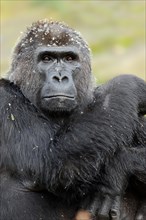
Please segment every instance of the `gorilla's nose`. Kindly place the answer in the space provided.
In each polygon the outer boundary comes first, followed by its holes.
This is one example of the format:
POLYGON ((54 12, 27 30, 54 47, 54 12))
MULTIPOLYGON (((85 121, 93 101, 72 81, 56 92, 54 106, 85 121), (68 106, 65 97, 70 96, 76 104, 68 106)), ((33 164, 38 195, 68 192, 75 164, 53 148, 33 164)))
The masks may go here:
POLYGON ((69 82, 69 78, 66 76, 60 76, 62 75, 58 76, 60 75, 56 75, 52 77, 53 84, 54 83, 64 83, 65 84, 69 82))

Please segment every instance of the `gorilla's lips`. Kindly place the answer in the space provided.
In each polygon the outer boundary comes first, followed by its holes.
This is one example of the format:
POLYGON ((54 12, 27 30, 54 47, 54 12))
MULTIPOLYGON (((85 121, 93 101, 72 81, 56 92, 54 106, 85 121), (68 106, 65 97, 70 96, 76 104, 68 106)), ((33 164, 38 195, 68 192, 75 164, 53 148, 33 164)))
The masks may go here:
POLYGON ((58 94, 59 95, 53 95, 45 96, 42 98, 46 100, 53 99, 57 99, 55 98, 64 99, 68 99, 75 100, 75 97, 70 95, 58 94))
POLYGON ((62 111, 67 112, 73 110, 77 105, 76 97, 75 96, 60 94, 58 95, 54 94, 56 95, 51 95, 43 96, 41 100, 41 108, 46 110, 49 111, 54 111, 52 112, 58 111, 62 111))

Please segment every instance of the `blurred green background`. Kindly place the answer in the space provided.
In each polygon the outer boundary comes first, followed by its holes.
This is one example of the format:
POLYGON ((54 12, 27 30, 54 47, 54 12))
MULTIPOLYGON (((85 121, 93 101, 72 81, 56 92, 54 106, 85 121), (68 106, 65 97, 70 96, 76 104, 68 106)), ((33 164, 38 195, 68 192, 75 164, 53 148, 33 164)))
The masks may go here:
POLYGON ((8 71, 11 60, 11 53, 17 39, 24 30, 34 21, 45 18, 56 20, 63 21, 72 27, 81 32, 82 36, 87 40, 92 52, 92 68, 97 82, 103 82, 111 78, 116 75, 123 73, 132 73, 144 79, 146 78, 145 67, 145 0, 100 0, 92 1, 88 0, 84 1, 74 0, 59 1, 39 0, 19 0, 15 1, 11 0, 1 0, 1 76, 8 71))

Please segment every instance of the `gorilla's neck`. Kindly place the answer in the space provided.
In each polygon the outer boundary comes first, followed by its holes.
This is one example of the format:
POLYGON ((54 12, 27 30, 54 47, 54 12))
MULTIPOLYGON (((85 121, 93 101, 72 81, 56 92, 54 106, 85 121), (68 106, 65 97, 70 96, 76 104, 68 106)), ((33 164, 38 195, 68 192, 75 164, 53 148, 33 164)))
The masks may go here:
POLYGON ((69 123, 71 119, 71 117, 73 113, 73 111, 69 112, 62 112, 64 111, 60 112, 59 111, 53 112, 43 111, 43 114, 52 122, 51 124, 56 127, 56 126, 60 127, 67 123, 69 123))

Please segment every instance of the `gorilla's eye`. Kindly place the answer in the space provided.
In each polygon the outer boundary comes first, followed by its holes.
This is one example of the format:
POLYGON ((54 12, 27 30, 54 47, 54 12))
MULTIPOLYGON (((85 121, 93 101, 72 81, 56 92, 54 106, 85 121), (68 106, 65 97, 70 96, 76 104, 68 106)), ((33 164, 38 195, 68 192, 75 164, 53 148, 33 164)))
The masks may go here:
POLYGON ((72 62, 77 60, 77 57, 73 54, 69 54, 65 56, 64 59, 66 62, 72 62))
POLYGON ((65 60, 69 62, 73 60, 73 57, 71 56, 67 56, 66 55, 65 60))
POLYGON ((42 54, 41 60, 45 63, 53 61, 53 59, 50 55, 46 54, 44 54, 43 56, 42 54))

